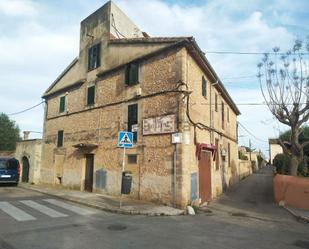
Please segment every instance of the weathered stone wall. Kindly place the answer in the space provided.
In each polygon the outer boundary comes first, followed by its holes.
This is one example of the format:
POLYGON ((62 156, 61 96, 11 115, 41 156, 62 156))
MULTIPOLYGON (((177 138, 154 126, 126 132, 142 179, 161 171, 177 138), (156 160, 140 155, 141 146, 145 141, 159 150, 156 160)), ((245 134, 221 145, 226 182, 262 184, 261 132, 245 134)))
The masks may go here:
POLYGON ((183 58, 185 66, 185 72, 183 79, 187 84, 192 94, 190 95, 189 108, 190 118, 197 123, 199 122, 204 124, 208 127, 216 131, 212 131, 205 129, 202 130, 197 128, 195 132, 192 125, 185 119, 183 124, 185 137, 189 133, 189 143, 183 145, 183 152, 186 156, 183 167, 184 174, 185 196, 188 201, 190 201, 190 177, 192 173, 198 173, 198 160, 195 155, 196 146, 194 140, 199 143, 215 144, 216 139, 218 139, 219 145, 218 159, 219 161, 219 168, 216 168, 216 161, 211 160, 212 195, 212 197, 218 196, 227 187, 238 181, 238 158, 237 135, 236 126, 237 116, 214 86, 214 82, 207 78, 204 73, 191 56, 187 53, 183 58), (202 96, 202 79, 203 75, 207 81, 206 97, 202 96), (222 126, 222 101, 224 104, 224 129, 222 126), (215 95, 217 95, 217 111, 215 107, 215 95), (228 144, 230 144, 230 158, 228 158, 228 144), (222 157, 222 149, 226 150, 226 155, 222 157), (229 119, 227 116, 229 111, 229 119), (188 123, 190 128, 187 128, 188 123))
POLYGON ((59 96, 55 96, 47 100, 47 120, 45 120, 44 135, 43 158, 41 180, 46 183, 60 184, 59 177, 61 177, 61 183, 68 187, 83 190, 85 177, 86 153, 94 153, 94 176, 98 172, 103 171, 105 175, 105 183, 103 188, 96 188, 96 180, 94 177, 94 191, 116 195, 120 194, 121 166, 122 162, 123 150, 117 147, 118 130, 127 130, 127 110, 129 104, 138 103, 138 143, 131 149, 127 149, 127 154, 137 154, 137 164, 129 164, 126 157, 126 170, 132 171, 133 179, 132 197, 155 201, 168 204, 172 204, 172 164, 174 147, 171 143, 171 134, 142 136, 142 120, 146 118, 172 114, 178 115, 178 99, 179 93, 162 93, 166 91, 175 89, 180 78, 181 71, 180 66, 179 52, 175 51, 156 57, 140 63, 139 76, 139 84, 127 87, 124 83, 124 70, 122 69, 100 79, 96 80, 96 104, 91 107, 86 106, 86 94, 88 82, 84 83, 80 88, 68 92, 66 96, 67 102, 67 112, 59 114, 59 96), (79 150, 72 146, 80 143, 87 143, 98 144, 97 148, 91 151, 79 150), (64 146, 60 148, 56 147, 57 134, 58 130, 64 130, 64 146), (135 98, 135 92, 140 87, 142 92, 142 98, 135 98), (146 97, 155 93, 159 94, 150 97, 146 97))
POLYGON ((29 162, 29 182, 32 183, 39 183, 40 177, 41 156, 42 148, 42 140, 40 139, 32 139, 30 140, 25 140, 18 142, 17 142, 15 154, 15 158, 19 160, 21 169, 21 172, 20 177, 22 176, 23 172, 23 157, 27 158, 29 162))

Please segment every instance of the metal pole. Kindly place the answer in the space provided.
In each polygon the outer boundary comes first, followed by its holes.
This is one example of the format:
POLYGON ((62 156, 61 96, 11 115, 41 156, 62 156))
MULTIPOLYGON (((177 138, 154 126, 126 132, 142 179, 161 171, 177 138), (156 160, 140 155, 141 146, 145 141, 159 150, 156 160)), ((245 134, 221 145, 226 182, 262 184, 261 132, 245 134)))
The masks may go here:
POLYGON ((177 177, 176 173, 177 159, 177 144, 176 142, 175 146, 173 161, 173 184, 174 182, 173 186, 174 190, 173 188, 173 206, 176 207, 176 187, 177 189, 176 181, 177 177))
MULTIPOLYGON (((123 160, 122 164, 121 179, 121 187, 122 185, 122 181, 123 173, 125 169, 125 146, 123 149, 123 160)), ((122 194, 121 192, 119 207, 120 209, 122 206, 122 194)))

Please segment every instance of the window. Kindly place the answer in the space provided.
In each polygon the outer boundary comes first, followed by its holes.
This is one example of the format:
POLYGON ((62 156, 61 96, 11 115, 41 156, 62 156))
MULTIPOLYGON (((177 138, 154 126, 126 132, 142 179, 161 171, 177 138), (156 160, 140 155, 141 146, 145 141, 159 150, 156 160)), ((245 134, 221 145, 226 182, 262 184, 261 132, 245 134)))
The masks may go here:
POLYGON ((65 104, 66 96, 61 96, 60 99, 59 112, 61 113, 65 111, 65 104))
POLYGON ((137 155, 135 154, 129 154, 128 157, 128 164, 137 164, 137 155))
POLYGON ((127 65, 125 69, 125 84, 128 85, 134 85, 140 83, 138 82, 139 74, 139 67, 138 63, 131 63, 127 65))
POLYGON ((89 71, 97 68, 100 66, 100 45, 101 45, 100 43, 93 46, 88 49, 88 69, 89 71))
POLYGON ((205 78, 204 77, 203 75, 202 80, 202 96, 207 97, 207 83, 205 78))
MULTIPOLYGON (((134 125, 138 123, 138 106, 137 104, 133 104, 128 106, 128 131, 132 131, 132 125, 134 125)), ((137 142, 137 132, 133 132, 133 141, 136 142, 137 142)))
POLYGON ((229 119, 229 108, 227 106, 227 122, 231 121, 229 119))
POLYGON ((218 109, 218 96, 219 95, 215 94, 215 110, 217 113, 218 109))
POLYGON ((230 150, 230 143, 228 143, 228 163, 230 168, 231 164, 231 160, 230 155, 231 155, 230 150))
POLYGON ((57 147, 62 147, 63 145, 64 135, 63 130, 59 130, 57 136, 57 147))
POLYGON ((95 85, 88 87, 87 92, 87 105, 90 106, 88 105, 93 105, 95 102, 95 85))
POLYGON ((216 151, 216 170, 219 170, 219 139, 215 139, 216 151))
POLYGON ((222 129, 224 129, 224 124, 225 120, 224 113, 224 103, 222 100, 222 129))

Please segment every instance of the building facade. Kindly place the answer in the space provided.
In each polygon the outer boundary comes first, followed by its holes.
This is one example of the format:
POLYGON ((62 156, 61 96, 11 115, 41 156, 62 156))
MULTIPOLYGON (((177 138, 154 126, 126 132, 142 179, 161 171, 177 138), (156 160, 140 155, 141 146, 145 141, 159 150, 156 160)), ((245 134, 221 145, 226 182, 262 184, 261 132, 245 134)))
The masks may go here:
POLYGON ((126 161, 126 170, 132 171, 133 179, 131 197, 181 207, 199 198, 203 201, 207 201, 217 196, 226 188, 238 180, 237 116, 240 112, 224 87, 221 81, 192 37, 149 37, 147 33, 143 32, 112 2, 108 3, 81 22, 80 45, 79 55, 45 92, 42 98, 46 99, 41 172, 41 182, 51 184, 61 184, 67 187, 84 191, 94 191, 119 196, 120 191, 123 150, 117 147, 118 131, 134 131, 134 147, 127 150, 126 161), (179 143, 171 143, 174 135, 179 143))
POLYGON ((283 149, 282 148, 278 141, 278 139, 269 139, 269 163, 272 164, 274 159, 277 154, 281 154, 283 153, 283 149))

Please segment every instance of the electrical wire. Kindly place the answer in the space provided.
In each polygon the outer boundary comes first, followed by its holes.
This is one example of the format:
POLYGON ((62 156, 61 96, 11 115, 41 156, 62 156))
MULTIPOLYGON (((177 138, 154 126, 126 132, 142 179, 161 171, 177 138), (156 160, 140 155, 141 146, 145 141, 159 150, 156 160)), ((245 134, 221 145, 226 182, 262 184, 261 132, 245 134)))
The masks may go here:
POLYGON ((39 106, 44 103, 46 102, 44 101, 40 102, 40 103, 28 108, 24 110, 13 113, 7 114, 9 116, 16 115, 26 112, 35 108, 39 106))
MULTIPOLYGON (((286 55, 286 53, 282 52, 281 53, 277 52, 278 53, 272 52, 244 52, 228 51, 205 51, 205 54, 224 54, 241 55, 262 55, 266 54, 271 55, 286 55)), ((304 53, 306 52, 300 54, 304 55, 308 55, 309 53, 304 53)))
POLYGON ((243 125, 238 121, 239 126, 243 128, 247 133, 257 140, 265 143, 269 143, 268 142, 257 137, 251 132, 243 125))

